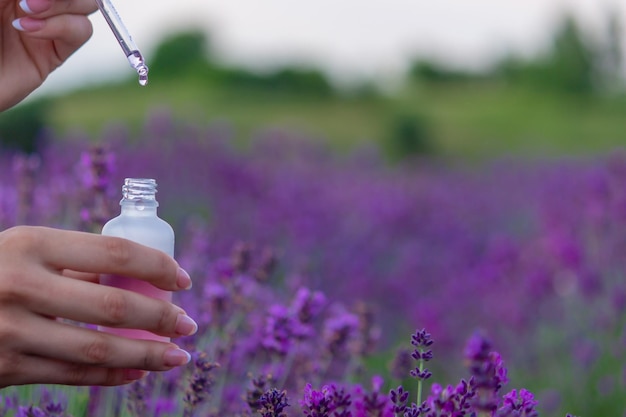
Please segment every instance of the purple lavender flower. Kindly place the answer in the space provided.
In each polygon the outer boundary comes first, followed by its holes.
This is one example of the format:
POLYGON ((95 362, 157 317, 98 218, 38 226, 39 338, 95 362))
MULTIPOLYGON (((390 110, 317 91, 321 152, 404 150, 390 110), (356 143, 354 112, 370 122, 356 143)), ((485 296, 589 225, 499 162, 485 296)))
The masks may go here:
POLYGON ((38 407, 34 406, 25 407, 23 406, 19 406, 17 412, 16 417, 48 417, 47 413, 45 411, 38 407))
POLYGON ((408 406, 402 415, 402 417, 414 417, 425 416, 430 410, 429 406, 423 403, 422 405, 418 406, 418 405, 414 403, 413 402, 409 408, 408 406))
POLYGON ((330 408, 332 409, 333 413, 333 417, 351 417, 352 415, 350 408, 352 403, 351 396, 343 387, 339 387, 333 384, 330 384, 329 388, 332 394, 332 400, 330 408))
POLYGON ((388 395, 382 395, 381 390, 383 383, 383 379, 379 376, 374 376, 372 379, 372 388, 369 392, 360 385, 356 386, 353 394, 355 413, 355 417, 393 417, 395 406, 388 395))
POLYGON ((293 338, 296 325, 295 321, 287 308, 277 304, 270 307, 268 314, 266 318, 263 336, 261 343, 264 348, 283 356, 287 354, 291 348, 294 342, 293 338))
POLYGON ((418 380, 417 395, 417 402, 410 407, 413 414, 426 409, 426 403, 422 401, 422 396, 423 382, 431 377, 432 373, 427 369, 425 367, 425 363, 429 361, 433 358, 433 354, 430 348, 434 342, 430 334, 424 329, 417 330, 411 337, 411 343, 415 348, 411 354, 412 358, 418 362, 418 366, 414 369, 410 371, 410 375, 418 380))
POLYGON ((534 395, 530 392, 522 388, 519 392, 514 389, 512 391, 504 395, 502 405, 495 414, 496 417, 538 417, 539 414, 535 408, 538 403, 534 398, 534 395))
POLYGON ((313 389, 309 382, 305 387, 304 392, 304 396, 300 403, 304 415, 311 417, 330 417, 330 413, 332 410, 332 393, 330 387, 325 386, 319 391, 313 389))
POLYGON ((325 306, 327 302, 326 296, 321 291, 312 291, 306 287, 302 287, 297 290, 291 305, 291 311, 302 323, 307 324, 312 322, 320 313, 325 306))
POLYGON ((101 228, 112 216, 113 212, 111 195, 112 174, 114 170, 114 155, 102 146, 93 146, 89 152, 83 152, 77 171, 82 180, 83 192, 81 214, 81 218, 84 224, 84 229, 88 231, 98 232, 101 228))
POLYGON ((209 319, 214 325, 223 326, 228 319, 232 302, 229 290, 222 283, 216 283, 210 282, 205 284, 203 294, 204 292, 205 307, 210 318, 209 319))
POLYGON ((253 275, 258 282, 264 283, 268 281, 274 272, 276 268, 277 262, 275 251, 267 247, 263 252, 261 262, 257 269, 254 271, 253 275))
POLYGON ((272 376, 268 375, 261 375, 256 378, 251 378, 252 387, 247 390, 245 400, 248 405, 252 411, 257 411, 260 407, 260 400, 262 396, 267 390, 267 386, 273 382, 272 376))
POLYGON ((351 417, 352 413, 350 409, 352 402, 351 396, 344 387, 341 387, 334 384, 324 385, 320 391, 314 390, 310 383, 305 386, 303 399, 299 402, 304 415, 312 417, 351 417))
POLYGON ((259 399, 259 406, 258 413, 263 417, 287 417, 287 414, 283 411, 289 406, 286 391, 280 391, 274 388, 265 392, 259 399))
POLYGON ((354 309, 359 319, 358 335, 354 339, 351 345, 351 350, 353 354, 359 357, 364 357, 374 352, 377 343, 380 337, 381 331, 376 322, 373 309, 370 305, 364 302, 359 302, 354 309))
POLYGON ((251 246, 248 244, 242 242, 238 242, 235 246, 233 250, 232 257, 232 263, 236 273, 246 273, 250 267, 251 263, 251 246))
POLYGON ((148 399, 147 388, 145 380, 140 380, 132 383, 128 390, 128 397, 127 406, 132 415, 137 417, 141 417, 145 416, 148 409, 147 402, 148 399))
POLYGON ((409 392, 405 390, 401 385, 396 389, 392 389, 389 395, 390 399, 394 406, 393 410, 396 415, 403 415, 403 414, 407 408, 407 404, 409 395, 409 392))
POLYGON ((48 413, 48 417, 58 417, 62 416, 65 410, 65 408, 63 404, 55 402, 48 402, 44 407, 46 412, 48 413))
POLYGON ((348 355, 348 350, 347 349, 351 340, 357 333, 359 325, 359 318, 355 314, 344 312, 338 312, 336 315, 326 320, 324 324, 323 337, 326 348, 330 354, 336 357, 342 357, 348 355))
POLYGON ((433 384, 431 387, 431 392, 428 398, 425 402, 428 408, 421 410, 426 417, 450 416, 461 417, 467 415, 471 415, 473 400, 475 392, 471 386, 465 380, 461 380, 456 386, 449 385, 444 388, 439 384, 433 384))
POLYGON ((413 367, 413 362, 411 353, 410 349, 402 348, 397 351, 389 367, 391 375, 395 378, 401 380, 407 377, 410 373, 413 367))
POLYGON ((15 220, 17 224, 27 224, 33 221, 32 217, 35 207, 35 192, 37 180, 37 175, 40 169, 41 161, 40 156, 36 155, 15 155, 13 159, 13 168, 16 179, 17 199, 17 217, 15 220))
POLYGON ((501 387, 508 382, 507 374, 507 370, 504 366, 501 356, 497 352, 491 351, 492 347, 490 341, 479 332, 475 332, 469 339, 465 349, 465 355, 471 375, 470 385, 476 392, 472 405, 478 410, 489 412, 495 412, 499 401, 497 396, 501 387))
POLYGON ((82 174, 81 178, 83 185, 86 189, 92 189, 104 193, 108 191, 111 184, 111 177, 115 167, 114 154, 110 152, 102 146, 94 146, 87 152, 83 152, 80 159, 80 165, 82 174))
POLYGON ((61 417, 66 409, 67 399, 64 395, 59 398, 55 398, 48 389, 44 387, 41 394, 40 407, 46 412, 48 417, 61 417))
POLYGON ((168 416, 172 415, 177 411, 179 402, 177 398, 166 398, 160 397, 155 399, 154 404, 154 415, 150 417, 155 417, 168 416))
POLYGON ((421 381, 431 378, 432 374, 428 369, 424 368, 424 364, 433 358, 432 350, 428 349, 433 343, 431 336, 425 329, 417 330, 412 336, 411 343, 415 348, 411 355, 420 365, 414 369, 410 371, 410 375, 421 381))
POLYGON ((219 364, 209 361, 205 353, 201 353, 193 355, 196 357, 193 363, 194 365, 194 371, 190 381, 189 386, 186 391, 183 399, 185 406, 183 416, 186 417, 191 417, 196 407, 207 399, 211 393, 211 389, 214 382, 212 371, 220 366, 219 364))

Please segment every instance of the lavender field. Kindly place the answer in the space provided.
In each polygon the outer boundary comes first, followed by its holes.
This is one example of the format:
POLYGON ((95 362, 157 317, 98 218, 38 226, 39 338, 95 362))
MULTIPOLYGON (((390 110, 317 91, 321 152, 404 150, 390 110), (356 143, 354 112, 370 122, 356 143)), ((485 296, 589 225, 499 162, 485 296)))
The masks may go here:
POLYGON ((226 125, 179 126, 165 114, 154 114, 138 134, 116 125, 104 132, 97 144, 78 135, 45 138, 39 154, 27 156, 4 151, 0 157, 0 227, 34 224, 97 232, 104 221, 117 214, 120 189, 124 177, 152 177, 159 183, 159 212, 177 231, 177 259, 194 279, 194 290, 176 299, 199 322, 199 334, 177 342, 193 353, 192 365, 121 388, 18 387, 1 390, 0 416, 363 416, 616 416, 626 416, 626 154, 618 150, 602 157, 535 159, 502 158, 471 165, 429 156, 391 165, 375 149, 363 148, 340 154, 296 133, 272 130, 257 134, 246 148, 235 148, 233 134, 226 125))

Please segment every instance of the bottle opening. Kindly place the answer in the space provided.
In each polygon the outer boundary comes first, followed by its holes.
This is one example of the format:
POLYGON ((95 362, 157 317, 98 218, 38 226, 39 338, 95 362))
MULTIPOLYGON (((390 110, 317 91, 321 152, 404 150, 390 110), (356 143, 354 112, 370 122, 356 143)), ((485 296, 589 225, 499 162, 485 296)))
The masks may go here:
POLYGON ((144 178, 126 178, 122 188, 123 198, 127 200, 155 200, 155 196, 157 191, 157 185, 156 180, 144 178))

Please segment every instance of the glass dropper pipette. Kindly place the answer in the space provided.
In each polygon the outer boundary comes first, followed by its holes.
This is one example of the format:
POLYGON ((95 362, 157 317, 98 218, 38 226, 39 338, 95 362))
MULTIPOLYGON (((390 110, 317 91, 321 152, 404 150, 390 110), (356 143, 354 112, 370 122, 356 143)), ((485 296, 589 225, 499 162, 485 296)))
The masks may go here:
POLYGON ((145 86, 148 82, 148 68, 141 53, 129 33, 122 21, 117 11, 110 0, 96 0, 98 7, 115 36, 130 64, 137 72, 139 76, 139 81, 140 85, 145 86))

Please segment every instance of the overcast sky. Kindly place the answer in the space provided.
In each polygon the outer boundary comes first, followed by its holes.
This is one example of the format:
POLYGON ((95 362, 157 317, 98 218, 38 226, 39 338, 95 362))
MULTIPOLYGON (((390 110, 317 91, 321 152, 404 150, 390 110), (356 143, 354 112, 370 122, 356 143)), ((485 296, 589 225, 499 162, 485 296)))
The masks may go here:
MULTIPOLYGON (((401 74, 411 59, 417 56, 434 57, 465 66, 479 66, 508 50, 530 53, 545 44, 560 17, 568 11, 576 15, 589 30, 599 31, 608 13, 617 13, 626 24, 626 0, 316 0, 113 0, 130 33, 150 64, 150 55, 158 43, 169 34, 188 28, 205 28, 210 35, 214 49, 224 61, 248 66, 269 67, 292 63, 302 63, 315 66, 338 78, 378 77, 382 79, 401 74)), ((95 13, 91 18, 94 24, 94 37, 47 81, 43 93, 122 75, 132 75, 132 71, 101 15, 95 13)))

